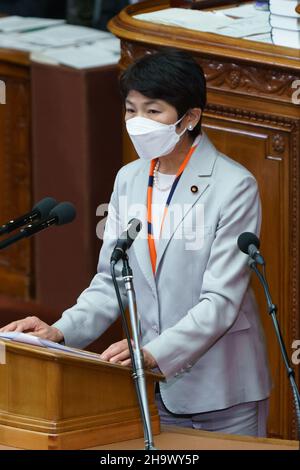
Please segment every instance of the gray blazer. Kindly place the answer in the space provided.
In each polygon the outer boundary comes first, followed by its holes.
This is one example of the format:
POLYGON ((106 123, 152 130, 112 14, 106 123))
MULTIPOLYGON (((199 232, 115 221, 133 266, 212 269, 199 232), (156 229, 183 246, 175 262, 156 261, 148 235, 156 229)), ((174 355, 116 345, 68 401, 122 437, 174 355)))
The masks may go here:
MULTIPOLYGON (((111 198, 103 245, 100 253, 98 270, 90 285, 79 297, 76 305, 64 312, 61 319, 53 325, 63 332, 66 344, 76 347, 83 348, 100 336, 119 315, 119 311, 110 274, 109 260, 118 236, 132 217, 138 217, 143 223, 143 229, 128 252, 130 264, 133 269, 137 306, 141 321, 142 344, 156 359, 160 369, 167 379, 160 387, 162 398, 167 408, 174 413, 197 413, 222 409, 240 403, 264 399, 269 395, 271 385, 264 337, 254 296, 249 286, 250 270, 247 265, 247 256, 239 251, 236 238, 245 230, 259 234, 261 219, 260 201, 256 181, 252 174, 239 164, 217 151, 204 133, 199 144, 183 174, 175 191, 158 246, 156 277, 152 272, 147 240, 146 201, 149 170, 149 163, 141 160, 135 161, 123 167, 118 173, 111 198)), ((126 296, 122 281, 118 278, 125 306, 126 296)), ((117 272, 119 276, 122 263, 118 263, 117 272)))

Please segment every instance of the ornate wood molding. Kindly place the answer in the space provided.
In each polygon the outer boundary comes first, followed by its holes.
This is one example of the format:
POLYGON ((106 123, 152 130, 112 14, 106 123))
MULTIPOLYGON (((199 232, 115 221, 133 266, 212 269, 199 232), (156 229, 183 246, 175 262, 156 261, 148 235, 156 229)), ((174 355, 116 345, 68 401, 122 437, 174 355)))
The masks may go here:
POLYGON ((264 67, 252 66, 243 65, 231 62, 222 62, 210 59, 199 58, 198 62, 202 67, 206 76, 208 88, 223 90, 228 90, 245 94, 251 93, 251 95, 262 96, 277 100, 281 99, 285 101, 291 102, 292 95, 295 90, 292 87, 292 83, 300 78, 300 74, 298 75, 264 67))
MULTIPOLYGON (((229 91, 242 94, 260 97, 265 97, 277 101, 291 102, 292 94, 296 91, 292 87, 293 82, 300 79, 300 74, 290 73, 272 68, 242 65, 233 62, 219 61, 197 55, 198 62, 203 69, 206 77, 208 89, 223 91, 229 91)), ((129 65, 138 57, 156 52, 159 48, 151 47, 145 44, 135 43, 127 41, 122 41, 121 48, 122 53, 120 65, 123 69, 129 65)))
POLYGON ((272 140, 272 148, 275 153, 280 154, 284 153, 285 149, 285 142, 283 137, 281 134, 277 133, 278 134, 273 135, 272 140))
MULTIPOLYGON (((290 327, 293 337, 292 339, 300 339, 300 317, 299 313, 300 309, 299 295, 300 273, 300 263, 299 259, 300 255, 299 248, 300 224, 300 196, 299 191, 300 169, 299 157, 300 137, 300 120, 295 125, 294 131, 292 135, 291 156, 291 175, 292 173, 291 182, 291 249, 290 261, 291 265, 291 282, 290 286, 291 298, 291 304, 290 327)), ((297 440, 297 425, 295 413, 292 413, 292 428, 293 438, 297 440)), ((300 379, 300 368, 298 364, 296 368, 296 382, 299 387, 300 379)))
MULTIPOLYGON (((8 220, 14 216, 28 212, 31 202, 31 175, 29 122, 30 118, 29 87, 28 79, 5 76, 7 91, 7 102, 3 111, 2 129, 3 135, 1 150, 2 155, 1 164, 2 191, 4 196, 1 202, 0 208, 2 221, 8 220)), ((19 295, 29 295, 29 285, 32 267, 31 260, 32 242, 27 240, 8 249, 1 252, 0 261, 0 266, 3 271, 1 275, 6 276, 2 282, 2 292, 13 293, 18 292, 19 295)))
POLYGON ((279 116, 266 114, 239 108, 229 107, 224 106, 216 104, 208 103, 206 107, 205 111, 215 115, 226 116, 243 120, 247 122, 252 121, 258 123, 266 124, 266 126, 282 127, 286 128, 286 130, 291 132, 296 130, 299 121, 283 116, 279 116))

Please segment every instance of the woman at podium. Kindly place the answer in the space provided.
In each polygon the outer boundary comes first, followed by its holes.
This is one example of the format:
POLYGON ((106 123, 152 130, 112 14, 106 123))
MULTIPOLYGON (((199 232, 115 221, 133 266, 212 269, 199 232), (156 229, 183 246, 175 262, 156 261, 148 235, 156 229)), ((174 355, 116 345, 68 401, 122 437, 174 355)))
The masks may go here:
MULTIPOLYGON (((201 120, 206 101, 206 85, 203 70, 188 53, 171 49, 140 58, 122 73, 120 85, 125 107, 125 119, 127 131, 139 158, 119 170, 111 198, 97 272, 90 285, 79 297, 76 304, 64 312, 61 318, 51 327, 34 316, 10 324, 1 331, 25 331, 78 348, 84 348, 102 334, 120 314, 110 273, 110 258, 118 238, 131 218, 139 218, 144 227, 128 252, 130 265, 133 271, 137 306, 141 322, 141 334, 146 368, 161 370, 167 381, 159 384, 156 397, 162 423, 220 432, 258 436, 265 436, 270 382, 264 337, 254 296, 249 284, 250 274, 247 258, 237 247, 237 240, 242 231, 259 234, 261 221, 260 200, 256 180, 247 169, 219 152, 201 129, 201 120)), ((127 342, 123 340, 111 345, 102 355, 103 360, 131 365, 127 342)), ((124 305, 126 300, 119 262, 116 268, 124 305)))

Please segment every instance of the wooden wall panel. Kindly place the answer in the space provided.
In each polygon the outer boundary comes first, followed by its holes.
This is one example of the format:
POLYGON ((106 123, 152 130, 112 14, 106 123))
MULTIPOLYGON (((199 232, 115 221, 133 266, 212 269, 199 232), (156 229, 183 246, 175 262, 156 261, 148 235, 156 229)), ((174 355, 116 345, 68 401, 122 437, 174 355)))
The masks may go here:
MULTIPOLYGON (((30 210, 32 202, 31 197, 31 153, 30 130, 30 93, 29 68, 6 63, 0 61, 0 79, 6 83, 6 104, 0 105, 0 186, 1 190, 0 207, 0 225, 5 222, 30 210)), ((30 297, 32 278, 32 246, 30 241, 25 240, 0 252, 0 292, 26 298, 30 297)))
MULTIPOLYGON (((263 208, 263 220, 261 232, 261 250, 267 262, 267 274, 273 299, 278 307, 278 317, 286 344, 291 344, 291 338, 289 332, 288 318, 285 312, 288 306, 288 294, 282 289, 284 272, 284 261, 288 256, 288 214, 283 210, 288 201, 287 181, 289 168, 289 157, 286 146, 280 156, 271 155, 272 151, 272 144, 275 135, 280 136, 283 141, 288 141, 289 133, 279 132, 269 128, 243 122, 234 122, 229 118, 206 117, 204 121, 204 128, 218 149, 248 168, 255 176, 258 182, 263 208)), ((274 385, 270 408, 269 431, 270 435, 277 436, 284 433, 283 416, 289 413, 289 409, 278 409, 277 404, 283 403, 287 385, 282 366, 278 367, 281 362, 279 347, 275 339, 273 325, 267 311, 264 294, 261 286, 253 274, 253 283, 260 309, 261 317, 267 340, 269 356, 271 360, 271 369, 274 385)))
MULTIPOLYGON (((77 207, 77 220, 70 226, 50 230, 0 252, 0 294, 1 326, 17 317, 28 316, 32 311, 47 322, 59 317, 64 309, 75 303, 78 296, 88 285, 96 270, 101 240, 97 239, 96 228, 100 218, 96 214, 97 205, 109 202, 115 176, 121 165, 121 101, 118 89, 118 69, 115 65, 79 71, 60 66, 54 67, 30 63, 28 54, 0 48, 0 79, 6 83, 6 104, 0 104, 0 224, 31 210, 33 203, 49 195, 59 200, 71 200, 77 207), (33 298, 40 302, 33 307, 33 302, 19 302, 33 298), (16 307, 6 310, 7 302, 16 307)), ((122 329, 120 320, 111 326, 101 339, 90 345, 90 349, 101 351, 122 337, 122 329)))

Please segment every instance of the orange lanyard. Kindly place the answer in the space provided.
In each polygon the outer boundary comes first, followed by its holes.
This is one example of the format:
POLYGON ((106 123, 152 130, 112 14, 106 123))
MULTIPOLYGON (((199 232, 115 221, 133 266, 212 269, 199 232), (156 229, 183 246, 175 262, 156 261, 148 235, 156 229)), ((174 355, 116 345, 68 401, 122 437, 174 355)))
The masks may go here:
MULTIPOLYGON (((154 169, 158 159, 155 159, 151 161, 149 176, 147 196, 147 211, 148 233, 148 242, 150 254, 151 263, 153 272, 155 275, 156 267, 156 262, 157 256, 155 243, 153 235, 152 216, 152 199, 154 179, 154 169)), ((169 206, 178 183, 181 177, 183 172, 187 165, 193 153, 197 146, 197 144, 191 147, 184 160, 180 166, 173 183, 168 196, 164 211, 160 232, 161 233, 163 225, 169 206)))

